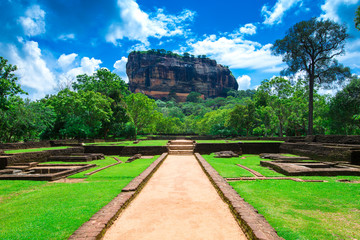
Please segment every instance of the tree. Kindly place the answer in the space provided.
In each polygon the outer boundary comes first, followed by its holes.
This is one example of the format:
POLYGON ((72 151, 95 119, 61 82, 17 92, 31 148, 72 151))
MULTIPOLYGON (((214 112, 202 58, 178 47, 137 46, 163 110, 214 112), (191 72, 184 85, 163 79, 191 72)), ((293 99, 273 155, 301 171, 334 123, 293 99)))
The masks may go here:
POLYGON ((233 109, 229 112, 229 116, 225 125, 234 129, 241 135, 244 130, 245 130, 246 136, 249 136, 249 134, 254 127, 255 126, 256 118, 256 110, 254 101, 250 99, 246 99, 245 104, 246 105, 236 105, 234 109, 233 109))
POLYGON ((113 113, 110 106, 113 100, 97 92, 89 91, 82 91, 74 92, 67 89, 61 91, 56 95, 54 95, 43 100, 47 106, 51 106, 55 112, 57 117, 53 128, 48 130, 47 137, 52 138, 64 137, 67 138, 79 138, 96 137, 102 134, 103 125, 109 122, 113 113))
POLYGON ((278 125, 278 119, 274 110, 269 106, 260 106, 256 108, 256 114, 258 118, 259 122, 259 126, 254 129, 254 133, 257 133, 257 135, 265 136, 265 137, 269 135, 273 136, 276 131, 278 125))
POLYGON ((266 106, 270 106, 273 110, 275 114, 278 119, 279 129, 279 136, 283 136, 284 130, 285 130, 286 122, 289 116, 289 108, 288 104, 293 90, 291 86, 290 81, 284 78, 280 77, 276 77, 269 80, 264 80, 261 85, 260 85, 256 94, 256 98, 258 101, 258 105, 266 106))
POLYGON ((46 106, 42 103, 38 101, 32 103, 28 98, 25 101, 18 96, 12 96, 7 100, 10 101, 10 105, 9 109, 5 110, 0 110, 0 141, 7 142, 15 142, 23 140, 24 141, 38 139, 41 134, 48 128, 52 126, 55 120, 55 114, 52 108, 46 106))
POLYGON ((186 102, 191 102, 195 103, 200 102, 204 99, 201 98, 201 93, 195 92, 190 92, 186 99, 186 102))
POLYGON ((231 131, 232 128, 225 125, 226 123, 227 116, 228 116, 231 110, 229 109, 219 109, 206 113, 204 116, 201 120, 197 122, 197 133, 201 134, 214 135, 232 135, 228 132, 230 132, 235 135, 235 131, 233 130, 231 131))
POLYGON ((134 94, 130 94, 130 95, 126 97, 127 108, 127 112, 131 120, 134 125, 136 130, 135 135, 135 140, 137 137, 138 132, 145 130, 145 128, 147 128, 151 127, 151 125, 155 123, 158 115, 157 114, 155 100, 149 98, 145 95, 141 93, 138 93, 134 94))
POLYGON ((91 77, 86 74, 80 75, 77 76, 77 82, 74 82, 73 85, 74 90, 91 91, 98 92, 107 97, 112 99, 111 109, 113 113, 113 115, 110 121, 103 124, 103 131, 105 139, 109 133, 114 135, 118 130, 119 126, 123 126, 129 120, 126 114, 125 97, 130 94, 128 89, 128 85, 116 74, 111 72, 106 68, 102 68, 97 70, 91 77))
POLYGON ((306 71, 309 83, 309 96, 308 129, 308 134, 313 135, 313 102, 314 84, 318 83, 328 87, 335 81, 342 82, 345 78, 350 77, 350 70, 337 62, 335 57, 344 54, 344 50, 345 42, 348 36, 346 27, 333 22, 329 20, 320 21, 314 18, 308 21, 303 21, 296 24, 288 30, 287 35, 282 39, 276 41, 272 48, 273 55, 283 55, 283 61, 287 63, 288 68, 281 73, 288 75, 293 74, 299 71, 306 71))
POLYGON ((18 84, 17 83, 17 78, 13 72, 17 70, 17 67, 7 63, 9 61, 0 56, 0 109, 5 110, 10 108, 10 104, 9 97, 14 96, 19 93, 22 94, 27 94, 26 92, 22 90, 20 85, 18 84))
POLYGON ((18 96, 12 96, 7 99, 10 107, 5 110, 0 110, 0 141, 5 142, 16 142, 22 140, 24 135, 25 135, 29 125, 28 112, 24 105, 24 101, 18 96))
POLYGON ((359 30, 360 30, 360 6, 359 6, 356 11, 355 14, 355 20, 354 18, 355 23, 355 27, 359 30))
POLYGON ((360 122, 358 117, 360 113, 360 79, 355 77, 354 77, 349 84, 336 94, 336 96, 331 100, 330 105, 329 115, 330 119, 330 126, 332 133, 339 134, 360 134, 360 122))

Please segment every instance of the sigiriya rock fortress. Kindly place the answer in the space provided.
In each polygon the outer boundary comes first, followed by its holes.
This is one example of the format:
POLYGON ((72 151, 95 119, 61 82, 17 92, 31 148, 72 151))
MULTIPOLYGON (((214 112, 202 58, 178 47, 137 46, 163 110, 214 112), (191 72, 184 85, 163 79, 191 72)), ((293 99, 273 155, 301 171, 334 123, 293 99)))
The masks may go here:
POLYGON ((190 92, 197 92, 202 94, 204 98, 223 96, 229 89, 238 89, 238 84, 228 67, 222 66, 215 61, 205 57, 195 57, 188 55, 182 56, 169 52, 161 53, 154 51, 149 51, 145 52, 130 52, 126 66, 126 70, 129 80, 129 87, 131 92, 140 92, 156 99, 167 99, 170 94, 176 95, 179 101, 184 101, 190 92))

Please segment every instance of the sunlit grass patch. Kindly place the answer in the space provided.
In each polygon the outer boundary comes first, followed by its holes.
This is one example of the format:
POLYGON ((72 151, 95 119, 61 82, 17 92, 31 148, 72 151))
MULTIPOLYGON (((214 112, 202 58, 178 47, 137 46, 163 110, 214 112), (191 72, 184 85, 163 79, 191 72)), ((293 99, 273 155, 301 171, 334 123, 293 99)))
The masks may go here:
MULTIPOLYGON (((266 180, 244 181, 237 181, 229 183, 239 194, 243 198, 258 210, 275 229, 282 238, 286 239, 360 239, 360 233, 359 231, 360 227, 360 183, 348 183, 338 182, 338 180, 360 181, 360 177, 356 176, 347 176, 325 177, 316 176, 306 177, 296 177, 306 180, 322 180, 327 182, 297 182, 290 180, 266 180)), ((264 167, 260 166, 260 161, 265 160, 256 155, 245 155, 235 158, 216 158, 212 155, 202 155, 219 173, 222 177, 244 177, 250 175, 244 170, 238 170, 236 164, 240 164, 252 169, 268 177, 275 176, 285 176, 281 174, 264 167)))
MULTIPOLYGON (((67 239, 71 234, 94 214, 120 193, 122 188, 126 186, 131 180, 145 170, 158 156, 151 159, 139 159, 131 163, 124 163, 111 167, 87 177, 84 181, 72 183, 47 182, 25 181, 0 181, 0 239, 67 239)), ((85 163, 100 165, 97 168, 105 166, 117 162, 112 158, 107 156, 105 160, 98 160, 85 163)), ((75 177, 84 177, 84 172, 72 176, 75 177)), ((96 168, 94 168, 87 171, 92 171, 96 168)), ((51 162, 55 164, 61 162, 51 162)))
POLYGON ((22 149, 8 150, 4 151, 4 153, 9 154, 18 153, 35 152, 43 151, 48 150, 49 150, 66 149, 70 147, 67 146, 61 146, 57 147, 53 147, 37 148, 22 149))
POLYGON ((280 176, 285 176, 282 174, 260 165, 260 161, 266 160, 267 159, 262 159, 257 155, 246 154, 238 157, 230 158, 215 158, 213 153, 209 155, 202 155, 219 173, 221 175, 228 178, 232 177, 252 177, 253 175, 248 171, 236 165, 236 164, 240 164, 252 169, 267 177, 280 176))
MULTIPOLYGON (((286 239, 359 239, 360 235, 360 202, 360 185, 356 184, 335 182, 334 179, 326 183, 296 182, 288 180, 244 181, 232 182, 230 183, 239 194, 262 214, 276 230, 280 236, 286 239)), ((333 177, 311 177, 315 179, 329 180, 333 177)))

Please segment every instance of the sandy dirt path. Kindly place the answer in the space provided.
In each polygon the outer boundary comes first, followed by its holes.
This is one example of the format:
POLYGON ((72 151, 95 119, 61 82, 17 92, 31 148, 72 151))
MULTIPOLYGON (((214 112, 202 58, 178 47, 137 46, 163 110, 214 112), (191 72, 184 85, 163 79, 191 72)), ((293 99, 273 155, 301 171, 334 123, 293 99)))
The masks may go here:
POLYGON ((196 160, 194 156, 183 156, 169 155, 163 164, 152 177, 145 187, 133 201, 124 211, 106 233, 103 239, 124 239, 128 240, 151 239, 169 239, 173 240, 180 239, 214 239, 218 240, 223 239, 229 240, 242 239, 246 238, 231 213, 228 207, 221 199, 196 160))

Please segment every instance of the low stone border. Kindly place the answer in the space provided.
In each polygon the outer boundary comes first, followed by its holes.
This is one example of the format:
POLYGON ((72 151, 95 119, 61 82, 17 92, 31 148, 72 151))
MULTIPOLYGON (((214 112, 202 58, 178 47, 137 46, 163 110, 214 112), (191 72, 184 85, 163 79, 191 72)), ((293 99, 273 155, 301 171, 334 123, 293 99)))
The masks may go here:
POLYGON ((136 154, 149 155, 160 155, 168 151, 166 146, 109 146, 85 145, 84 148, 85 153, 102 153, 106 155, 113 155, 128 156, 132 156, 136 154))
POLYGON ((112 224, 127 205, 131 202, 144 186, 150 178, 160 166, 167 156, 167 153, 164 153, 156 160, 143 172, 137 177, 132 180, 126 187, 122 189, 122 192, 109 203, 92 216, 89 221, 86 222, 71 235, 68 239, 75 240, 81 240, 85 239, 88 240, 92 240, 101 239, 107 230, 112 224))
POLYGON ((104 167, 100 168, 88 173, 84 174, 85 176, 89 176, 101 171, 106 169, 117 165, 123 163, 118 161, 116 162, 118 163, 111 164, 104 167))
POLYGON ((331 163, 332 162, 293 162, 267 161, 260 161, 260 166, 268 167, 278 172, 287 176, 360 176, 360 169, 356 167, 351 167, 353 166, 339 164, 335 162, 331 163))
POLYGON ((194 153, 196 158, 207 175, 217 190, 224 201, 228 203, 231 210, 243 231, 248 239, 271 240, 277 240, 284 239, 277 235, 276 231, 256 209, 246 202, 239 195, 227 182, 223 177, 221 177, 215 169, 198 153, 194 153))
POLYGON ((30 152, 17 153, 7 154, 3 154, 0 158, 0 168, 4 168, 8 165, 12 165, 16 163, 25 163, 37 161, 38 162, 47 162, 49 157, 52 156, 65 155, 69 155, 75 153, 84 153, 84 148, 82 147, 71 147, 63 149, 42 150, 44 151, 30 152))
POLYGON ((226 181, 246 181, 263 180, 291 180, 297 182, 328 182, 324 180, 304 180, 299 178, 285 177, 239 177, 237 178, 226 178, 226 181))
MULTIPOLYGON (((41 167, 41 168, 50 167, 57 167, 64 168, 69 167, 67 168, 69 169, 58 172, 45 174, 22 174, 24 175, 18 174, 20 175, 12 174, 0 174, 0 180, 23 180, 44 181, 52 181, 67 177, 74 174, 87 170, 91 168, 95 167, 95 164, 44 164, 42 165, 41 165, 29 168, 29 170, 32 170, 41 167)), ((4 170, 0 170, 1 171, 7 171, 6 169, 4 170)))
POLYGON ((264 177, 263 175, 256 171, 240 164, 235 164, 238 166, 248 171, 256 177, 264 177))

